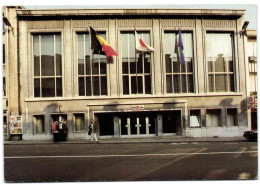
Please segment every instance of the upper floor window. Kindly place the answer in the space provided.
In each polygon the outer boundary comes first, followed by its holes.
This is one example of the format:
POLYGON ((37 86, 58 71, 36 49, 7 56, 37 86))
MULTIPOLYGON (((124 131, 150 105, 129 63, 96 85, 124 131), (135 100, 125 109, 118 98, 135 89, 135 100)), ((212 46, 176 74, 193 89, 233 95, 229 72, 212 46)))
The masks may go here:
MULTIPOLYGON (((90 47, 90 38, 89 33, 78 33, 77 36, 77 41, 78 49, 77 53, 78 67, 78 95, 81 96, 94 96, 107 95, 107 60, 105 55, 97 54, 93 52, 90 47)), ((98 33, 102 36, 100 37, 106 38, 106 33, 104 32, 100 32, 98 33)))
MULTIPOLYGON (((151 94, 151 56, 149 52, 143 53, 137 53, 135 49, 135 36, 134 32, 123 32, 121 33, 122 59, 122 68, 123 90, 123 94, 125 95, 138 94, 151 94)), ((138 32, 139 35, 142 39, 147 45, 151 45, 150 42, 150 33, 148 32, 138 32)))
POLYGON ((34 97, 58 97, 62 96, 62 59, 61 38, 61 34, 55 33, 50 33, 46 34, 37 34, 33 35, 33 51, 34 59, 33 57, 34 63, 34 97))
POLYGON ((174 32, 166 31, 164 34, 165 61, 166 75, 166 81, 167 93, 193 93, 194 91, 194 85, 193 58, 193 40, 192 33, 186 32, 182 32, 182 37, 184 49, 185 64, 182 64, 180 58, 178 54, 178 44, 179 34, 178 32, 174 32))
POLYGON ((206 49, 208 68, 208 74, 209 92, 234 92, 235 90, 234 73, 234 66, 233 47, 234 49, 233 35, 232 33, 210 32, 208 32, 206 36, 206 49))

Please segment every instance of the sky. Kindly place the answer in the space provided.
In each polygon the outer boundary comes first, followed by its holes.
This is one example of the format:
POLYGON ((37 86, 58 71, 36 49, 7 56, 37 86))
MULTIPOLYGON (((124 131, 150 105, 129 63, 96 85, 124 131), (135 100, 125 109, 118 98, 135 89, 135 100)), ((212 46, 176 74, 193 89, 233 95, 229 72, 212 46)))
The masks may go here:
POLYGON ((50 0, 39 1, 25 0, 21 1, 17 0, 1 0, 1 5, 22 5, 28 9, 55 9, 59 8, 59 9, 82 8, 166 8, 187 9, 185 8, 192 9, 239 9, 246 10, 245 17, 244 15, 244 20, 249 22, 247 29, 257 29, 257 6, 258 4, 256 0, 249 0, 245 1, 237 0, 218 0, 217 3, 219 4, 211 4, 212 1, 196 0, 197 1, 187 0, 178 1, 170 0, 111 0, 107 1, 103 0, 94 1, 84 0, 62 0, 64 1, 50 0))

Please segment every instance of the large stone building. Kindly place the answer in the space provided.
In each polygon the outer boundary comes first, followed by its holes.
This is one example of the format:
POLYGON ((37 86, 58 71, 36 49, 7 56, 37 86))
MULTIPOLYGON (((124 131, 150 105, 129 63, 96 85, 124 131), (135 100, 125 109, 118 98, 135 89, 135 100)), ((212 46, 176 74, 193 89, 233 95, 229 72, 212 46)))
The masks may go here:
POLYGON ((87 128, 92 119, 98 125, 98 136, 102 139, 109 137, 123 138, 128 137, 153 137, 171 135, 190 137, 226 137, 241 136, 244 131, 248 129, 248 111, 244 43, 242 31, 244 10, 231 10, 169 9, 81 9, 29 10, 22 7, 5 7, 3 12, 5 25, 4 41, 5 55, 4 73, 6 88, 6 98, 8 105, 4 108, 7 122, 12 122, 15 115, 21 115, 22 125, 18 125, 18 131, 6 134, 6 139, 13 138, 18 136, 25 140, 52 140, 51 129, 52 122, 58 119, 60 113, 59 108, 61 104, 61 115, 67 120, 69 132, 68 139, 88 139, 87 128), (118 55, 108 60, 104 55, 94 54, 90 47, 89 24, 114 48, 118 55), (135 29, 145 43, 154 48, 154 52, 146 52, 140 53, 135 50, 135 29), (176 51, 180 26, 184 48, 185 64, 180 62, 176 51))

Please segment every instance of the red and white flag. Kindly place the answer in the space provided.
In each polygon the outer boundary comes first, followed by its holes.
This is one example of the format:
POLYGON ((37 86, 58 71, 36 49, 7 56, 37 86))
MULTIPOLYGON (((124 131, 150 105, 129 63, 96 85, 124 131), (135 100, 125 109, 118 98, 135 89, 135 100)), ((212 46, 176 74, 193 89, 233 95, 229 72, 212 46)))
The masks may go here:
POLYGON ((154 51, 154 48, 150 47, 149 45, 145 44, 141 38, 137 33, 135 30, 136 44, 136 51, 139 52, 149 52, 154 51))

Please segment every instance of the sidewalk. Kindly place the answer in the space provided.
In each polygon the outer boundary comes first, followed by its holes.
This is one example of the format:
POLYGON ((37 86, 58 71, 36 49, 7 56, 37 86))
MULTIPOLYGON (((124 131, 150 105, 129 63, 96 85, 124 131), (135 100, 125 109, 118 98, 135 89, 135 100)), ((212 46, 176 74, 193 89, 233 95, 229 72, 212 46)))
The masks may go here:
MULTIPOLYGON (((202 142, 249 142, 243 137, 221 137, 215 138, 211 137, 195 138, 188 138, 180 136, 157 136, 159 137, 135 138, 110 138, 100 139, 99 142, 101 144, 122 144, 143 143, 183 143, 202 142)), ((91 144, 91 140, 68 140, 64 142, 59 142, 55 143, 51 140, 32 140, 28 141, 23 140, 19 141, 4 141, 4 145, 15 145, 19 144, 26 145, 49 144, 91 144)))

